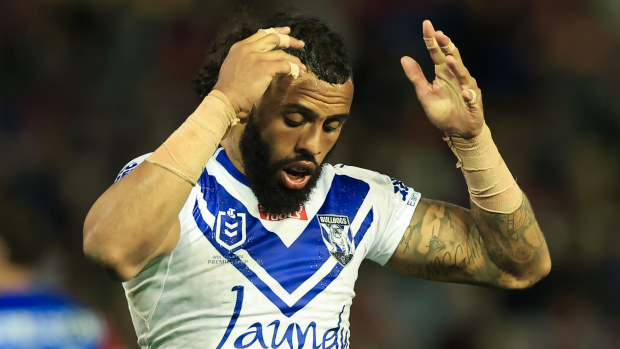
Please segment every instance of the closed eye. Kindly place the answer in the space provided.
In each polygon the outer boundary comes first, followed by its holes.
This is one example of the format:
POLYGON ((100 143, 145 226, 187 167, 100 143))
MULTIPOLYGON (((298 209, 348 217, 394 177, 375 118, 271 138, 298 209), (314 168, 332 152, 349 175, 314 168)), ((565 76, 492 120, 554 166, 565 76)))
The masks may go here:
POLYGON ((283 117, 285 124, 290 127, 296 127, 300 126, 304 124, 306 120, 305 119, 301 114, 295 113, 291 113, 287 114, 284 114, 283 117))
POLYGON ((337 119, 327 120, 323 125, 323 129, 327 132, 332 133, 330 132, 335 132, 339 130, 344 122, 345 121, 338 118, 337 119))
POLYGON ((304 121, 299 121, 301 122, 295 121, 294 121, 286 117, 284 119, 286 125, 292 127, 296 127, 300 126, 304 124, 304 121))

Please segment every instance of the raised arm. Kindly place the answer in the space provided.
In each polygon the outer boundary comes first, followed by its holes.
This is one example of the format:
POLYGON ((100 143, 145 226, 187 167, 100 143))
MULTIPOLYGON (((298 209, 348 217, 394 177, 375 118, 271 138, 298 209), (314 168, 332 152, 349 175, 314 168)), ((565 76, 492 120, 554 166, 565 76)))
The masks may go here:
POLYGON ((133 277, 153 258, 170 253, 177 244, 180 230, 178 216, 193 186, 197 181, 209 159, 229 128, 250 111, 252 106, 264 93, 274 77, 278 74, 296 73, 306 68, 298 58, 275 48, 303 48, 304 42, 288 36, 291 30, 287 27, 260 31, 248 38, 233 45, 223 63, 214 89, 202 102, 193 114, 146 160, 104 192, 93 205, 85 219, 83 248, 86 255, 117 274, 120 279, 127 280, 133 277))
POLYGON ((426 199, 421 200, 403 237, 388 266, 405 274, 429 280, 465 283, 505 288, 527 288, 549 273, 550 262, 545 241, 536 221, 529 202, 523 196, 523 203, 515 212, 508 214, 489 213, 473 204, 470 210, 443 202, 426 199))
POLYGON ((463 64, 458 50, 446 35, 439 31, 435 31, 430 21, 424 21, 423 26, 424 38, 435 66, 436 77, 432 84, 426 80, 418 64, 411 57, 403 57, 401 61, 405 73, 415 86, 416 93, 430 121, 446 134, 446 140, 459 160, 457 164, 463 172, 468 186, 471 201, 470 210, 442 202, 425 199, 421 200, 403 237, 388 266, 409 275, 431 280, 477 284, 506 288, 524 288, 530 286, 549 273, 551 264, 546 243, 528 200, 517 185, 494 145, 489 129, 485 126, 480 89, 463 64))

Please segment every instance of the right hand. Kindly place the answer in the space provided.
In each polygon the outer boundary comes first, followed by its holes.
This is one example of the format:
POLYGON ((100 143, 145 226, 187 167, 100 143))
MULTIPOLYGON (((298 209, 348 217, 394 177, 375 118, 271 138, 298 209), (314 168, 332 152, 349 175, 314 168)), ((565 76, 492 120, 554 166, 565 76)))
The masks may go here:
MULTIPOLYGON (((278 48, 286 48, 286 42, 281 43, 280 36, 274 33, 268 34, 260 30, 253 35, 232 45, 220 69, 218 80, 214 88, 225 94, 238 115, 248 115, 256 101, 261 98, 273 79, 278 74, 288 74, 292 71, 289 63, 298 65, 301 71, 306 71, 306 67, 299 58, 286 53, 282 49, 274 50, 278 48)), ((297 49, 302 49, 306 43, 290 36, 290 48, 297 49)), ((290 27, 273 28, 280 34, 287 36, 290 32, 290 27)))
POLYGON ((436 31, 429 20, 424 20, 423 25, 423 34, 425 41, 431 41, 427 45, 430 55, 435 65, 435 78, 432 82, 428 82, 418 63, 410 57, 406 56, 400 60, 405 73, 415 87, 416 93, 427 116, 432 123, 449 136, 467 138, 471 138, 477 135, 482 131, 484 124, 484 117, 481 97, 482 93, 475 80, 464 65, 458 49, 442 31, 436 31))

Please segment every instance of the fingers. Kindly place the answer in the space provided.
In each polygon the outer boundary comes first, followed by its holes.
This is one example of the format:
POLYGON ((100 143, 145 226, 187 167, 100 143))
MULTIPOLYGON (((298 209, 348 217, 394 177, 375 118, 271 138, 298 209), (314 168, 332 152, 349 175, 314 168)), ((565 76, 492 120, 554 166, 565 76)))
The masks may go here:
POLYGON ((462 59, 460 53, 456 47, 451 41, 449 37, 445 35, 442 31, 435 31, 435 30, 432 24, 428 19, 423 22, 423 32, 424 40, 434 63, 438 65, 445 63, 446 59, 446 56, 453 56, 458 61, 462 63, 462 59))
POLYGON ((276 28, 261 29, 251 36, 237 43, 235 50, 241 50, 248 57, 253 57, 255 62, 262 61, 267 64, 275 64, 275 70, 270 70, 276 74, 287 74, 292 75, 296 79, 302 71, 307 71, 306 67, 299 58, 289 54, 281 50, 276 50, 276 48, 304 48, 304 42, 286 34, 290 33, 289 27, 274 27, 276 28))
POLYGON ((406 56, 401 58, 401 64, 405 73, 407 77, 413 84, 415 88, 418 95, 419 95, 425 91, 430 87, 430 83, 426 79, 418 63, 410 57, 406 56))
POLYGON ((451 42, 450 38, 441 31, 436 31, 429 20, 425 20, 423 23, 423 33, 426 44, 432 59, 435 64, 438 65, 446 64, 457 80, 459 85, 465 86, 473 88, 477 88, 476 81, 470 74, 463 64, 460 54, 455 45, 451 42))
POLYGON ((428 50, 435 65, 440 65, 445 63, 445 55, 441 50, 439 46, 435 37, 435 33, 436 33, 432 24, 428 19, 423 22, 423 35, 426 46, 428 50))
POLYGON ((294 64, 289 61, 286 62, 290 65, 289 66, 290 70, 288 74, 289 75, 290 75, 295 79, 299 76, 300 72, 300 68, 298 65, 294 64))
POLYGON ((462 63, 457 61, 453 56, 446 56, 446 63, 450 70, 456 78, 459 85, 470 87, 477 87, 475 79, 471 76, 469 72, 462 63))
POLYGON ((465 103, 471 108, 478 108, 481 100, 480 95, 480 89, 478 88, 476 80, 472 77, 462 63, 456 61, 455 57, 448 56, 446 59, 446 63, 456 78, 460 87, 460 93, 463 98, 465 103))
POLYGON ((298 57, 292 55, 285 52, 281 50, 275 50, 277 51, 272 51, 261 54, 261 57, 265 60, 271 61, 280 60, 284 60, 289 61, 299 66, 302 70, 306 70, 306 67, 301 61, 298 57))
MULTIPOLYGON (((284 71, 277 71, 277 73, 282 73, 286 74, 291 75, 296 79, 300 74, 301 71, 306 72, 307 68, 301 61, 298 57, 291 55, 280 50, 275 51, 271 51, 263 54, 263 59, 267 61, 282 61, 288 63, 288 70, 284 71)), ((285 68, 287 67, 281 66, 285 68)))
POLYGON ((289 27, 273 27, 275 28, 263 29, 259 29, 256 33, 249 37, 239 42, 244 43, 250 43, 256 41, 256 40, 264 37, 269 34, 274 33, 285 35, 287 35, 291 32, 289 27))
POLYGON ((262 97, 269 85, 278 74, 288 74, 296 78, 307 67, 297 58, 277 48, 287 48, 299 49, 304 47, 304 42, 288 35, 291 29, 287 27, 278 27, 259 31, 247 38, 232 45, 220 68, 218 79, 214 88, 226 94, 234 108, 247 114, 251 109, 253 104, 262 97))
MULTIPOLYGON (((262 32, 268 36, 271 34, 275 34, 278 38, 278 42, 277 47, 284 48, 288 48, 290 45, 291 41, 291 37, 285 34, 280 34, 277 30, 273 28, 268 28, 270 29, 259 29, 259 32, 262 32)), ((272 40, 273 42, 273 37, 272 40)))
POLYGON ((461 90, 461 94, 464 99, 466 104, 470 106, 474 106, 478 101, 478 93, 473 89, 463 89, 465 90, 461 90))
POLYGON ((442 52, 446 56, 453 56, 458 61, 462 64, 462 60, 458 48, 451 41, 449 37, 445 35, 442 31, 435 31, 435 38, 442 52))
MULTIPOLYGON (((428 19, 423 22, 423 37, 430 55, 435 65, 444 67, 446 66, 451 74, 446 75, 447 71, 443 69, 437 70, 437 74, 442 76, 445 79, 456 79, 455 83, 459 86, 461 96, 466 104, 471 108, 476 108, 481 103, 480 92, 476 81, 470 74, 468 70, 463 64, 460 52, 447 35, 440 31, 436 31, 432 24, 428 19)), ((409 79, 413 82, 416 87, 416 91, 420 96, 420 89, 429 85, 416 62, 407 57, 402 57, 401 62, 409 79)))
POLYGON ((300 67, 300 66, 287 60, 278 60, 276 61, 265 61, 257 66, 261 68, 270 75, 270 80, 274 78, 275 76, 280 74, 285 75, 291 75, 295 80, 301 73, 306 71, 300 67))
POLYGON ((261 52, 267 52, 279 48, 287 48, 300 49, 304 47, 305 43, 301 40, 295 38, 288 35, 290 32, 290 27, 276 27, 278 28, 261 29, 256 33, 242 42, 252 45, 257 50, 261 52))

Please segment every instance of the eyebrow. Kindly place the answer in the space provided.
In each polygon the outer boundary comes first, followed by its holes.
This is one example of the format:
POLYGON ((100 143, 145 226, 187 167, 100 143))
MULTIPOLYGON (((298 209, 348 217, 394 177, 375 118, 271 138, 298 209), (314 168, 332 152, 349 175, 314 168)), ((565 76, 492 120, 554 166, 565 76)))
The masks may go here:
MULTIPOLYGON (((286 110, 293 110, 298 111, 303 114, 312 118, 315 119, 319 118, 319 115, 314 110, 300 104, 296 103, 288 103, 282 107, 286 110)), ((336 114, 330 115, 325 119, 336 118, 343 119, 347 119, 349 115, 348 113, 342 113, 340 114, 336 114)))

